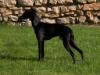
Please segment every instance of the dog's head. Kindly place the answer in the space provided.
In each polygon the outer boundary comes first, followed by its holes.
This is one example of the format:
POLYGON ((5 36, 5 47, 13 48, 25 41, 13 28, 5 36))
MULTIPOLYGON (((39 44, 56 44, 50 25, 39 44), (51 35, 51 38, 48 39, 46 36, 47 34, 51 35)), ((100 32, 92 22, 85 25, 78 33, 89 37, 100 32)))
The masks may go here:
POLYGON ((25 20, 26 19, 30 19, 34 25, 37 25, 39 22, 40 21, 38 15, 37 17, 36 10, 34 9, 28 9, 30 10, 26 10, 20 17, 19 15, 18 22, 21 22, 25 20))

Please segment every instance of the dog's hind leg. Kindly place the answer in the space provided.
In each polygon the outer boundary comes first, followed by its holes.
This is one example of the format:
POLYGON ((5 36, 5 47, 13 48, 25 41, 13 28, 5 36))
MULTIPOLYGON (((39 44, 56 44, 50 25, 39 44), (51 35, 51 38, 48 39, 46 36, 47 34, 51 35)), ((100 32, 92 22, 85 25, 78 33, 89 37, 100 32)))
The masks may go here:
POLYGON ((74 35, 71 35, 70 42, 71 47, 72 47, 80 53, 82 59, 82 61, 84 57, 83 54, 82 50, 80 48, 79 49, 75 43, 74 39, 74 35))
POLYGON ((67 34, 67 36, 63 37, 62 41, 63 39, 63 44, 66 49, 70 54, 73 60, 73 63, 75 63, 75 59, 74 54, 71 49, 70 46, 70 34, 67 34))

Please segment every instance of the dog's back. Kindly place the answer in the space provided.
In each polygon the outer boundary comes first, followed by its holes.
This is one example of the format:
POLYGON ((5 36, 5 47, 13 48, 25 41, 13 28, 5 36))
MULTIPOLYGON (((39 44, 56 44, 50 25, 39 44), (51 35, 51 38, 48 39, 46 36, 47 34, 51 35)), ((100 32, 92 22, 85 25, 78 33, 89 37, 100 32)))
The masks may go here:
POLYGON ((66 36, 67 33, 72 33, 72 31, 69 27, 64 25, 65 24, 51 24, 47 23, 49 24, 46 23, 40 22, 38 26, 39 26, 40 29, 41 27, 41 31, 43 31, 45 35, 45 39, 48 39, 46 40, 53 38, 51 37, 59 36, 61 38, 65 36, 66 36))

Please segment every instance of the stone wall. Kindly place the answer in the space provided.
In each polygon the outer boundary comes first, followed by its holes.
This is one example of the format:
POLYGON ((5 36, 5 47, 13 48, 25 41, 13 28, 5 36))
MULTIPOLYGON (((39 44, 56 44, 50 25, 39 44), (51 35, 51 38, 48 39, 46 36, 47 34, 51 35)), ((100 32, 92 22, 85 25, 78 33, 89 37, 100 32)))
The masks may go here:
POLYGON ((38 12, 38 14, 41 18, 41 19, 43 22, 56 23, 74 24, 79 23, 100 23, 100 0, 96 1, 97 0, 0 0, 0 21, 12 22, 16 22, 18 18, 18 16, 22 14, 24 11, 25 10, 30 9, 30 7, 34 7, 38 12))

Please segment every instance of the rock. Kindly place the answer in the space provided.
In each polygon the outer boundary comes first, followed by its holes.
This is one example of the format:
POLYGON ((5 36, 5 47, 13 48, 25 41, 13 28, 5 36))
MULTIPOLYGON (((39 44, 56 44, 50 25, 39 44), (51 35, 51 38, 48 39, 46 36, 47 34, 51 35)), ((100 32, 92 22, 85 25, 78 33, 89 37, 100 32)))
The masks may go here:
POLYGON ((70 12, 64 13, 64 16, 74 16, 75 14, 75 12, 71 11, 73 12, 70 12))
POLYGON ((47 9, 47 13, 43 14, 44 17, 51 18, 59 17, 59 12, 60 14, 59 9, 58 7, 48 7, 47 9))
POLYGON ((18 15, 23 13, 23 11, 22 7, 17 8, 19 7, 13 7, 9 9, 13 10, 12 11, 13 16, 14 15, 18 15))
POLYGON ((12 14, 12 11, 7 9, 5 10, 7 11, 3 12, 3 15, 7 16, 12 14))
MULTIPOLYGON (((37 16, 38 14, 40 18, 44 18, 42 20, 45 22, 53 23, 57 22, 58 23, 63 23, 67 24, 72 23, 76 23, 76 19, 78 24, 78 22, 83 23, 87 21, 89 22, 96 23, 100 22, 100 2, 96 3, 96 0, 0 0, 0 21, 17 21, 18 16, 20 16, 24 11, 25 10, 31 9, 31 7, 35 8, 37 11, 37 16), (19 7, 16 6, 21 6, 19 7)), ((26 24, 27 24, 31 22, 27 21, 26 24)))
POLYGON ((59 8, 61 13, 64 13, 69 12, 69 8, 68 10, 67 6, 60 6, 59 8))
POLYGON ((2 17, 0 17, 0 21, 2 21, 2 17))
POLYGON ((7 16, 3 16, 5 17, 2 17, 2 20, 6 22, 8 21, 8 17, 7 16))
POLYGON ((86 14, 88 23, 94 23, 95 18, 92 12, 91 11, 87 11, 87 13, 86 14))
POLYGON ((95 0, 87 0, 88 3, 95 3, 97 1, 95 0))
POLYGON ((84 13, 82 10, 77 10, 77 16, 81 16, 85 14, 84 13))
POLYGON ((42 4, 44 5, 47 4, 48 0, 42 0, 42 4))
POLYGON ((76 11, 76 6, 74 5, 70 6, 67 8, 72 11, 76 11))
POLYGON ((2 21, 3 20, 1 14, 0 15, 0 21, 2 21))
POLYGON ((70 22, 70 21, 69 17, 65 17, 67 18, 58 18, 56 19, 56 23, 61 24, 69 24, 70 22))
POLYGON ((93 12, 93 15, 96 16, 100 16, 100 11, 97 11, 93 12))
POLYGON ((41 16, 43 17, 47 18, 45 17, 50 18, 55 18, 59 17, 59 14, 55 14, 49 13, 45 13, 41 16))
POLYGON ((87 11, 88 10, 93 10, 93 5, 91 4, 84 4, 83 10, 87 11))
POLYGON ((85 15, 89 17, 92 16, 92 12, 91 11, 87 11, 85 15))
POLYGON ((34 4, 37 5, 42 5, 42 0, 35 0, 34 4))
POLYGON ((2 6, 3 8, 4 4, 4 0, 0 0, 0 6, 2 6))
POLYGON ((73 2, 73 0, 57 0, 57 4, 63 4, 61 5, 66 4, 72 4, 73 2))
POLYGON ((47 12, 55 14, 58 14, 59 12, 59 8, 57 7, 48 7, 47 10, 47 12))
POLYGON ((12 11, 8 9, 4 8, 0 8, 0 12, 2 13, 2 16, 7 16, 13 13, 12 12, 12 11))
POLYGON ((57 3, 57 0, 49 0, 49 4, 54 5, 58 4, 57 3))
POLYGON ((81 23, 85 23, 86 21, 86 17, 84 16, 80 16, 79 19, 80 24, 81 23))
POLYGON ((46 8, 44 7, 40 7, 36 8, 37 11, 41 13, 44 12, 46 12, 46 8))
POLYGON ((33 6, 33 0, 17 0, 18 5, 23 6, 33 6))
POLYGON ((57 3, 60 4, 65 4, 65 1, 67 0, 57 0, 57 3))
POLYGON ((100 22, 98 18, 99 17, 94 17, 94 20, 93 20, 95 24, 99 23, 100 22))
POLYGON ((84 4, 87 3, 87 0, 76 0, 76 2, 84 4))
POLYGON ((71 24, 69 23, 74 24, 76 23, 76 18, 74 17, 65 17, 61 18, 57 18, 56 20, 56 23, 61 24, 71 24))
POLYGON ((68 4, 72 4, 73 2, 73 0, 65 0, 65 3, 68 4))
POLYGON ((0 7, 0 13, 2 13, 6 11, 6 8, 2 7, 0 7))
POLYGON ((77 18, 73 17, 69 17, 70 21, 71 24, 75 24, 76 20, 75 19, 77 18))
POLYGON ((59 12, 59 8, 57 7, 53 7, 52 10, 54 13, 58 14, 59 12))
POLYGON ((87 11, 86 14, 88 23, 93 23, 93 22, 94 18, 93 20, 94 17, 91 11, 87 11))
POLYGON ((88 20, 90 24, 91 23, 95 23, 95 24, 99 22, 99 21, 98 17, 92 16, 91 17, 90 16, 88 20))
POLYGON ((43 18, 41 21, 45 23, 52 23, 50 24, 55 23, 56 23, 54 19, 43 18))
POLYGON ((35 0, 34 3, 34 5, 43 5, 47 4, 47 0, 35 0))
POLYGON ((78 4, 77 6, 77 10, 82 10, 83 8, 83 4, 78 4))
POLYGON ((23 10, 27 10, 31 9, 31 7, 23 7, 23 10))
POLYGON ((8 17, 10 21, 16 22, 18 20, 18 16, 11 15, 8 17))
POLYGON ((3 7, 11 7, 16 5, 16 0, 0 0, 0 6, 3 7))
POLYGON ((93 3, 91 4, 84 4, 83 10, 87 11, 88 10, 100 10, 100 3, 93 3))

